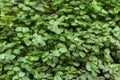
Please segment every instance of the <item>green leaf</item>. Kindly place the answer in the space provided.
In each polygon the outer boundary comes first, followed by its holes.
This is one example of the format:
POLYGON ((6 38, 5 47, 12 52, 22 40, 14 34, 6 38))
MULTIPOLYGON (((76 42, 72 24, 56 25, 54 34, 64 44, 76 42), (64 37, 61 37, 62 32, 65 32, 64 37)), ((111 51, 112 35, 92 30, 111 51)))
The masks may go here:
POLYGON ((9 42, 6 46, 6 48, 10 48, 15 46, 16 43, 14 42, 10 43, 9 42))
POLYGON ((14 71, 9 71, 8 70, 7 75, 13 75, 14 73, 14 71))
POLYGON ((5 43, 1 44, 0 42, 0 52, 3 52, 6 48, 5 43))
POLYGON ((0 62, 0 71, 2 71, 2 64, 0 62))
POLYGON ((15 80, 19 78, 17 75, 13 77, 12 80, 15 80))
POLYGON ((103 9, 100 11, 105 14, 108 14, 108 12, 103 9))
POLYGON ((19 75, 19 77, 21 77, 25 76, 25 73, 24 72, 20 72, 19 75))
POLYGON ((104 50, 106 54, 110 54, 110 52, 109 48, 107 48, 104 50))
POLYGON ((91 65, 90 62, 87 62, 86 64, 86 68, 88 71, 92 71, 91 65))
POLYGON ((20 71, 20 68, 18 67, 14 67, 13 70, 16 71, 20 71))
POLYGON ((20 49, 14 49, 13 52, 17 54, 20 54, 20 49))
POLYGON ((93 51, 97 52, 98 54, 99 50, 99 47, 95 46, 92 46, 93 51))
POLYGON ((5 59, 5 55, 4 54, 0 54, 0 60, 5 59))
POLYGON ((79 52, 79 54, 81 57, 85 57, 87 55, 83 52, 79 52))
POLYGON ((54 63, 58 63, 58 58, 56 57, 54 57, 53 60, 54 63))
POLYGON ((61 55, 59 51, 58 50, 54 50, 56 51, 53 51, 53 55, 57 57, 59 57, 61 55))
POLYGON ((79 66, 81 64, 77 63, 73 63, 74 66, 79 66))
POLYGON ((15 59, 16 56, 12 55, 6 55, 6 58, 11 60, 15 59))
POLYGON ((89 60, 92 61, 96 61, 97 60, 96 56, 89 56, 89 60))
POLYGON ((27 46, 29 46, 33 43, 31 41, 25 38, 24 41, 27 46))
POLYGON ((54 77, 54 80, 62 80, 62 78, 61 77, 57 75, 57 76, 54 77))
POLYGON ((6 70, 12 70, 13 68, 13 66, 9 65, 7 65, 3 68, 6 70))
POLYGON ((60 1, 55 0, 54 2, 53 0, 53 5, 57 5, 62 3, 64 0, 58 0, 60 1))
POLYGON ((41 35, 39 35, 37 33, 33 34, 33 39, 32 40, 34 45, 35 43, 35 45, 39 43, 43 46, 47 45, 46 44, 43 39, 41 35))
POLYGON ((79 7, 82 9, 86 8, 85 7, 85 5, 81 4, 79 7))
POLYGON ((38 61, 39 59, 39 57, 37 56, 31 56, 30 59, 32 61, 38 61))
POLYGON ((80 75, 81 80, 86 80, 87 78, 87 76, 86 75, 82 75, 81 77, 80 75))
POLYGON ((17 36, 20 38, 24 37, 23 36, 23 34, 21 33, 17 33, 17 36))
POLYGON ((59 34, 63 32, 63 29, 57 28, 55 29, 54 27, 53 31, 58 34, 59 34))
POLYGON ((30 64, 23 63, 22 62, 21 67, 24 68, 28 71, 32 71, 32 66, 28 65, 30 64))
POLYGON ((58 50, 62 53, 65 53, 69 51, 65 48, 61 48, 58 50))
POLYGON ((60 39, 61 41, 65 41, 65 37, 61 36, 60 39))
POLYGON ((21 32, 25 33, 29 31, 29 28, 25 27, 18 27, 14 30, 17 32, 21 32))
POLYGON ((23 75, 22 80, 30 80, 28 77, 24 76, 23 75))
POLYGON ((35 70, 34 76, 36 79, 40 79, 45 77, 46 76, 45 73, 41 73, 43 72, 39 73, 36 71, 35 70))

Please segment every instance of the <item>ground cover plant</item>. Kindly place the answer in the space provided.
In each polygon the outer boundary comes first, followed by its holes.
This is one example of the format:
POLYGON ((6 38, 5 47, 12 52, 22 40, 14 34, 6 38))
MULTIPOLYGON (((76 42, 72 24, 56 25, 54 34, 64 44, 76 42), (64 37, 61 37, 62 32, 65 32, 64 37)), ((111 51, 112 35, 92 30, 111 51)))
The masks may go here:
POLYGON ((0 80, 120 80, 120 0, 0 0, 0 80))

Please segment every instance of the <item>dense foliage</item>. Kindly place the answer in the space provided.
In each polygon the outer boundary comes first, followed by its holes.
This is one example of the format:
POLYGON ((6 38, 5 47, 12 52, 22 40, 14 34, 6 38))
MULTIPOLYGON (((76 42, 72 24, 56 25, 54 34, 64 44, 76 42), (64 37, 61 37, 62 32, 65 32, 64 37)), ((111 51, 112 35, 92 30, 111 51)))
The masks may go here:
POLYGON ((0 80, 120 80, 120 0, 0 0, 0 80))

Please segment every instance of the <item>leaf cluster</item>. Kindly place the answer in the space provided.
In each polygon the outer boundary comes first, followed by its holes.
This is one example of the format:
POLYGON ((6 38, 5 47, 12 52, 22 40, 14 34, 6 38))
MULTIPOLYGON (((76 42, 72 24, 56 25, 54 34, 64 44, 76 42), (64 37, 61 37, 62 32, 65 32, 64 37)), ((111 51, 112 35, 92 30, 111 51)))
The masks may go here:
POLYGON ((120 22, 120 0, 0 0, 0 80, 120 80, 120 22))

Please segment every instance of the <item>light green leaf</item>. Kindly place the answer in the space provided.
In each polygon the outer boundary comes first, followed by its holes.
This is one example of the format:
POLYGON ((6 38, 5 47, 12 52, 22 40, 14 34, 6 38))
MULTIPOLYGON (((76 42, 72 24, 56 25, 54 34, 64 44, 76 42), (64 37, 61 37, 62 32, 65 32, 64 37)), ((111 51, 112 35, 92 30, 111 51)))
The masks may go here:
POLYGON ((29 31, 29 28, 25 27, 18 27, 14 30, 17 32, 21 32, 25 33, 29 31))
POLYGON ((6 59, 7 58, 11 60, 12 60, 17 56, 11 55, 6 55, 6 59))
POLYGON ((110 54, 110 52, 109 48, 107 48, 103 51, 105 51, 105 53, 110 54))
POLYGON ((57 5, 62 3, 64 0, 58 0, 60 1, 55 0, 54 2, 53 0, 53 5, 57 5))
POLYGON ((5 43, 1 44, 0 42, 0 52, 3 52, 6 48, 5 43))
POLYGON ((79 54, 81 57, 85 57, 87 55, 83 52, 79 52, 79 54))
POLYGON ((39 60, 39 56, 31 56, 30 59, 32 61, 38 61, 39 60))
POLYGON ((31 41, 25 38, 24 41, 27 46, 29 46, 33 43, 31 41))
POLYGON ((43 39, 41 35, 39 35, 36 33, 34 34, 33 35, 33 40, 32 38, 33 44, 38 44, 39 43, 43 46, 47 45, 46 44, 43 39))
POLYGON ((16 71, 20 71, 20 68, 18 67, 14 67, 13 70, 16 71))
POLYGON ((20 54, 20 49, 14 49, 13 52, 17 54, 20 54))
POLYGON ((14 71, 9 71, 8 70, 7 75, 11 75, 14 74, 14 71))
POLYGON ((92 70, 90 62, 87 62, 86 64, 86 68, 89 72, 90 71, 92 70))
POLYGON ((59 57, 61 55, 59 51, 58 50, 54 50, 56 51, 53 51, 53 55, 57 57, 59 57))
POLYGON ((92 61, 96 61, 97 60, 96 56, 89 56, 89 60, 92 61))
MULTIPOLYGON (((81 80, 86 80, 87 79, 87 75, 83 74, 85 75, 80 76, 81 80)), ((78 80, 80 80, 79 78, 78 80)))
POLYGON ((103 9, 100 11, 105 14, 108 14, 108 12, 103 9))
POLYGON ((13 66, 9 65, 6 65, 4 68, 4 70, 12 70, 13 66))
POLYGON ((93 51, 98 52, 99 52, 99 47, 95 46, 92 46, 93 51))
POLYGON ((23 34, 21 33, 17 33, 17 36, 20 38, 24 37, 23 36, 23 34))
POLYGON ((4 54, 0 54, 0 60, 5 58, 5 55, 4 54))
POLYGON ((54 77, 54 80, 62 80, 62 78, 61 77, 57 75, 57 76, 54 77))
POLYGON ((20 72, 19 75, 19 77, 22 77, 26 74, 24 72, 20 72))
POLYGON ((12 80, 15 80, 19 78, 17 75, 13 77, 12 80))
POLYGON ((23 75, 22 80, 30 80, 28 77, 24 76, 23 75))
POLYGON ((35 71, 34 77, 37 79, 44 78, 46 76, 45 73, 40 72, 42 73, 38 73, 38 71, 35 71))
POLYGON ((62 53, 66 53, 68 50, 65 48, 61 48, 58 50, 62 53))

